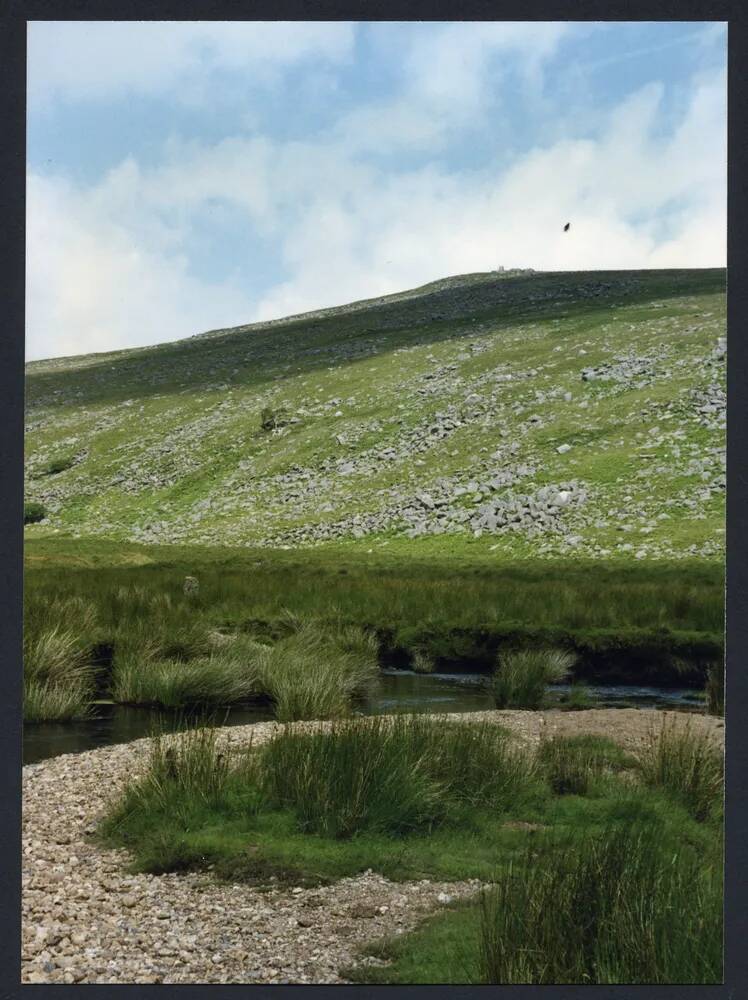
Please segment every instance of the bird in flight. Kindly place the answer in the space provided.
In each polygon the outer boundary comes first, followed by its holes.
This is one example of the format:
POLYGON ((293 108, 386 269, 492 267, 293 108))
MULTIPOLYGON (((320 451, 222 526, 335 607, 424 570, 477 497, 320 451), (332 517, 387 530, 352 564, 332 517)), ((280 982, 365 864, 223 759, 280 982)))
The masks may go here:
POLYGON ((567 222, 564 227, 564 232, 568 232, 570 228, 570 224, 571 223, 567 222))

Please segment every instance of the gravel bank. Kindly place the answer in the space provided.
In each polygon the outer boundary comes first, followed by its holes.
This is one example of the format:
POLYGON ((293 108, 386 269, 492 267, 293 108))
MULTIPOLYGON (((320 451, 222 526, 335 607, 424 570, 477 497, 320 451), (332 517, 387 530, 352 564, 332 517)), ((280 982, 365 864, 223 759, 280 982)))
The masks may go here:
MULTIPOLYGON (((286 888, 265 892, 246 886, 215 884, 207 874, 128 875, 126 851, 103 850, 91 843, 90 835, 111 798, 147 760, 148 740, 44 760, 23 768, 23 983, 340 983, 339 968, 351 962, 364 941, 413 928, 426 912, 438 907, 441 892, 458 899, 476 891, 479 883, 392 882, 372 872, 316 889, 286 888)), ((692 723, 721 741, 724 731, 721 719, 623 708, 570 713, 505 711, 463 714, 449 718, 491 719, 509 726, 524 742, 536 743, 543 732, 594 732, 607 735, 634 749, 664 714, 692 723)), ((221 736, 231 746, 252 738, 255 743, 267 740, 277 728, 273 722, 223 729, 221 736)))

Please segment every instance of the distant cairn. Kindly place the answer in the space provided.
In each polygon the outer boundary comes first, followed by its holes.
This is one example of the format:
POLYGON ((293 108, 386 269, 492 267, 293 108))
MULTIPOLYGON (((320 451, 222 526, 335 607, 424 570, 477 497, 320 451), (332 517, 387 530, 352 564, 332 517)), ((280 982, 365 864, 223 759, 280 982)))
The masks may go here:
POLYGON ((504 278, 533 275, 537 273, 533 268, 508 268, 499 264, 493 273, 504 278))

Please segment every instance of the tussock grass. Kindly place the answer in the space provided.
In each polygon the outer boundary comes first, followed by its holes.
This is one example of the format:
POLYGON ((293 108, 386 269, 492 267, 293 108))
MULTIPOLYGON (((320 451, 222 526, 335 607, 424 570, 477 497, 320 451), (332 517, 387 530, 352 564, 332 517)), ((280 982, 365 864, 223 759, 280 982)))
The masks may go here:
POLYGON ((91 713, 91 686, 84 677, 76 680, 69 680, 63 683, 44 680, 31 679, 24 681, 23 710, 24 722, 30 723, 41 722, 62 721, 85 718, 91 713))
POLYGON ((45 640, 40 637, 54 633, 61 637, 66 649, 53 656, 53 660, 60 665, 74 656, 87 654, 97 638, 100 619, 98 607, 93 599, 85 596, 72 594, 61 597, 57 594, 51 595, 33 591, 26 594, 24 600, 24 661, 29 664, 45 657, 50 651, 44 649, 45 640))
POLYGON ((573 655, 563 650, 545 649, 530 649, 500 654, 493 680, 493 693, 497 708, 538 709, 542 706, 548 685, 561 682, 568 676, 575 659, 573 655))
POLYGON ((259 686, 273 701, 277 718, 281 721, 333 718, 349 715, 354 699, 370 691, 379 678, 377 639, 358 627, 288 618, 286 622, 289 633, 270 647, 265 647, 258 656, 259 686))
POLYGON ((47 515, 46 507, 41 503, 30 501, 24 501, 24 517, 23 521, 24 525, 38 523, 44 519, 47 515))
POLYGON ((167 613, 175 607, 167 594, 141 602, 150 617, 121 630, 113 661, 112 694, 116 701, 137 704, 158 704, 168 708, 231 703, 259 696, 271 698, 280 721, 339 717, 350 713, 353 700, 370 690, 379 677, 376 640, 372 635, 354 626, 284 615, 279 624, 281 635, 273 644, 261 643, 249 635, 224 636, 209 627, 203 616, 192 617, 179 607, 173 619, 167 613))
POLYGON ((419 716, 343 719, 328 727, 287 725, 268 744, 227 755, 210 732, 190 733, 181 745, 172 737, 156 737, 145 774, 133 780, 113 804, 99 831, 106 841, 130 847, 138 870, 161 872, 214 865, 219 877, 256 882, 292 878, 297 885, 348 875, 374 866, 393 877, 415 877, 433 869, 458 879, 465 864, 481 873, 491 871, 498 843, 511 842, 517 835, 501 826, 508 810, 527 808, 546 792, 533 776, 532 759, 509 747, 508 735, 499 727, 448 723, 419 716))
POLYGON ((719 662, 710 664, 707 670, 707 676, 706 691, 708 712, 712 715, 724 716, 724 699, 725 671, 723 662, 719 662))
POLYGON ((195 815, 219 808, 227 789, 235 761, 218 744, 217 731, 206 718, 195 722, 184 722, 177 734, 153 733, 148 763, 142 776, 130 782, 112 807, 100 826, 99 833, 105 838, 116 840, 124 835, 125 842, 135 838, 143 867, 155 873, 180 870, 203 865, 202 855, 187 845, 182 830, 192 822, 195 815))
POLYGON ((684 848, 673 857, 660 849, 658 827, 634 825, 605 830, 602 834, 566 844, 547 841, 531 849, 520 866, 512 864, 482 896, 479 954, 480 980, 485 983, 526 984, 704 983, 722 980, 722 920, 721 871, 703 867, 698 857, 684 848))
POLYGON ((71 629, 64 629, 60 625, 36 631, 27 628, 24 637, 24 662, 25 676, 31 679, 47 679, 56 683, 79 678, 84 670, 87 662, 87 650, 81 646, 79 636, 71 629))
POLYGON ((194 600, 183 597, 175 599, 168 593, 150 592, 144 588, 120 588, 107 596, 106 614, 114 619, 113 641, 115 652, 115 665, 118 658, 131 656, 135 651, 140 657, 185 660, 210 654, 212 646, 210 626, 201 612, 194 607, 194 600))
POLYGON ((112 691, 115 700, 122 703, 159 705, 165 708, 175 709, 198 705, 226 704, 246 700, 259 693, 259 672, 255 663, 249 662, 243 663, 225 652, 217 652, 208 657, 203 657, 187 662, 177 660, 141 659, 134 655, 127 659, 118 661, 112 691))
POLYGON ((54 475, 71 468, 75 463, 75 455, 68 453, 61 453, 51 457, 40 469, 37 475, 41 476, 54 475))
POLYGON ((415 649, 412 655, 412 668, 415 673, 424 674, 429 674, 434 672, 435 668, 435 664, 433 658, 427 651, 420 649, 415 649))
POLYGON ((193 797, 205 803, 216 803, 225 789, 230 767, 229 754, 220 750, 218 744, 218 731, 209 724, 199 724, 191 726, 184 726, 176 737, 158 733, 152 738, 148 768, 142 783, 133 786, 134 801, 140 796, 163 807, 168 805, 181 796, 193 797))
POLYGON ((722 815, 724 784, 724 755, 705 735, 696 733, 687 722, 684 726, 678 726, 676 720, 664 717, 659 733, 652 732, 640 760, 641 773, 645 782, 652 787, 660 788, 681 802, 697 821, 718 819, 722 815))
POLYGON ((581 682, 572 682, 568 693, 558 706, 561 708, 571 711, 590 709, 594 707, 595 702, 589 687, 581 682))
POLYGON ((594 781, 606 772, 618 771, 635 765, 635 758, 627 754, 614 743, 606 738, 586 734, 577 736, 553 736, 542 741, 538 750, 538 761, 541 771, 547 779, 554 794, 562 794, 587 795, 594 781))
MULTIPOLYGON (((184 608, 192 615, 206 616, 212 625, 242 626, 249 621, 276 622, 281 607, 308 618, 328 617, 334 604, 348 623, 392 629, 395 643, 406 648, 423 647, 432 655, 442 656, 444 636, 455 630, 492 628, 492 633, 561 630, 589 643, 602 641, 595 631, 612 629, 620 646, 643 641, 635 630, 646 630, 649 638, 664 625, 675 635, 721 636, 724 622, 723 568, 718 564, 689 562, 623 565, 612 562, 556 561, 488 563, 479 557, 426 560, 383 549, 365 561, 337 551, 272 552, 205 549, 200 547, 137 547, 81 539, 67 552, 65 540, 27 541, 26 595, 50 601, 62 592, 95 602, 106 641, 111 642, 119 625, 150 617, 150 599, 160 593, 171 599, 170 618, 184 608), (198 574, 200 594, 188 603, 181 592, 185 574, 198 574), (140 567, 126 561, 146 554, 155 563, 140 567), (76 565, 85 556, 95 569, 76 565)), ((673 644, 666 634, 661 642, 673 644)))
POLYGON ((120 588, 108 595, 108 613, 116 619, 110 693, 115 701, 134 704, 154 704, 169 708, 179 708, 191 705, 223 703, 249 697, 255 690, 256 673, 248 675, 223 648, 218 650, 210 628, 204 617, 192 607, 188 598, 175 599, 168 593, 154 593, 144 588, 120 588))
POLYGON ((88 714, 90 702, 93 696, 93 672, 90 666, 91 650, 91 638, 96 628, 96 614, 94 606, 81 598, 74 597, 44 602, 37 599, 27 601, 24 611, 23 659, 24 675, 24 720, 28 722, 55 721, 82 717, 88 714))
POLYGON ((306 731, 286 730, 262 750, 261 764, 264 790, 273 806, 293 809, 302 829, 335 838, 348 838, 367 829, 397 834, 431 827, 462 815, 466 807, 503 809, 528 779, 531 770, 509 746, 504 732, 497 726, 452 723, 418 716, 397 716, 348 720, 335 724, 331 729, 306 731))

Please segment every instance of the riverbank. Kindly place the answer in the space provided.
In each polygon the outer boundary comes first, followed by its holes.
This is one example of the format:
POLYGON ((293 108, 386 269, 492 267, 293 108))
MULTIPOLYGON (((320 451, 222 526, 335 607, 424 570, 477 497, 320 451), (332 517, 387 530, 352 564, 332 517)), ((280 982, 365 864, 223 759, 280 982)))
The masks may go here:
POLYGON ((369 549, 340 545, 311 550, 212 548, 204 546, 146 546, 92 539, 28 538, 25 550, 25 596, 29 611, 64 600, 63 627, 74 631, 83 646, 93 646, 103 686, 122 639, 120 624, 126 619, 153 621, 152 629, 173 643, 184 642, 185 627, 202 622, 211 629, 252 634, 269 641, 283 633, 285 611, 309 620, 338 619, 376 634, 381 666, 410 667, 417 652, 441 670, 492 670, 499 649, 557 645, 575 653, 575 676, 588 682, 682 684, 686 664, 694 671, 694 685, 703 684, 707 664, 722 657, 724 614, 724 566, 718 560, 542 559, 500 557, 474 540, 466 553, 448 541, 406 551, 396 541, 369 549), (198 589, 184 595, 184 576, 195 576, 198 589))
MULTIPOLYGON (((340 983, 340 969, 351 965, 364 942, 413 928, 427 912, 441 907, 440 894, 457 900, 475 893, 478 881, 440 883, 428 880, 393 882, 371 872, 316 888, 287 887, 265 891, 251 886, 216 883, 205 873, 155 875, 127 873, 128 856, 125 851, 100 848, 92 839, 96 824, 126 782, 146 765, 148 739, 55 758, 24 767, 23 898, 23 983, 340 983)), ((521 742, 535 746, 544 735, 589 733, 608 737, 634 752, 665 716, 679 726, 687 723, 721 744, 724 736, 724 721, 711 716, 626 709, 567 712, 495 711, 455 715, 447 718, 496 721, 511 730, 521 742)), ((222 729, 218 737, 228 747, 265 742, 280 728, 274 722, 222 729)))

